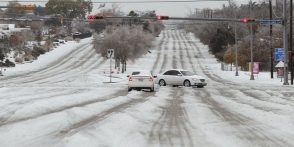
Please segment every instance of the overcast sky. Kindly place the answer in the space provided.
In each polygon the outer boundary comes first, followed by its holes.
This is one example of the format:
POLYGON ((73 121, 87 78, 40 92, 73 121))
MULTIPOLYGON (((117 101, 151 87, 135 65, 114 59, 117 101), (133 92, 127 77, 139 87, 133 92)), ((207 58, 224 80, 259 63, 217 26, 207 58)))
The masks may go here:
MULTIPOLYGON (((99 10, 104 9, 110 8, 112 3, 110 2, 117 2, 120 6, 122 11, 127 14, 128 13, 132 10, 139 11, 144 11, 155 10, 158 15, 167 15, 171 17, 184 17, 188 14, 190 10, 194 12, 196 9, 199 10, 204 8, 208 8, 212 9, 221 8, 223 4, 228 5, 229 3, 225 0, 222 1, 218 0, 213 1, 209 0, 193 0, 196 2, 179 2, 182 1, 194 1, 192 0, 92 0, 93 4, 93 7, 92 14, 95 14, 99 12, 99 10), (100 9, 98 9, 99 5, 105 3, 105 7, 100 9), (170 1, 168 2, 162 2, 164 1, 170 1), (156 1, 157 2, 152 2, 152 1, 156 1)), ((17 0, 22 4, 34 4, 38 5, 45 6, 45 5, 47 1, 45 0, 17 0)), ((250 0, 236 0, 237 4, 239 5, 243 4, 247 4, 250 0)), ((8 2, 7 0, 1 0, 0 2, 0 6, 5 6, 9 3, 8 2)), ((261 1, 259 0, 251 0, 254 1, 261 1)), ((265 0, 263 1, 267 1, 269 0, 265 0)))

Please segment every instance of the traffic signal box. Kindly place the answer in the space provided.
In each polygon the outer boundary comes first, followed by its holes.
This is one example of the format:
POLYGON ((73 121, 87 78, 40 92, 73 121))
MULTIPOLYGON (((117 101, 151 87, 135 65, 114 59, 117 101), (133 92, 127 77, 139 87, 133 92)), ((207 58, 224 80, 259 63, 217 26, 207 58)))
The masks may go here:
POLYGON ((245 23, 250 23, 255 22, 255 19, 253 18, 244 18, 243 21, 245 23))
POLYGON ((288 53, 288 57, 293 57, 294 52, 293 51, 289 51, 288 53))
POLYGON ((157 20, 168 20, 169 18, 169 16, 159 16, 161 15, 157 16, 157 20))
POLYGON ((34 10, 34 5, 16 5, 15 8, 15 10, 34 10))
POLYGON ((103 16, 101 15, 88 15, 88 17, 86 18, 91 19, 103 19, 103 16))

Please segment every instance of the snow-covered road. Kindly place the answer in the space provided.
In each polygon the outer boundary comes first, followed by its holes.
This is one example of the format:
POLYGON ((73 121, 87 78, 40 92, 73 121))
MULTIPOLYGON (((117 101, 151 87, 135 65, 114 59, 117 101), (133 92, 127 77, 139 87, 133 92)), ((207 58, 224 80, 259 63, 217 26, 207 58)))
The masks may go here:
POLYGON ((126 73, 112 74, 112 80, 116 83, 109 83, 109 69, 110 61, 95 53, 90 43, 91 39, 85 39, 80 43, 70 42, 42 56, 36 61, 27 65, 19 65, 14 69, 8 69, 4 76, 0 77, 0 147, 73 147, 120 146, 133 147, 167 146, 212 147, 216 146, 231 147, 265 146, 286 147, 294 146, 294 87, 275 84, 278 80, 266 83, 261 77, 253 81, 245 80, 246 73, 240 73, 240 77, 230 78, 230 73, 219 70, 218 65, 213 56, 208 53, 207 48, 195 37, 180 30, 164 30, 157 39, 157 44, 155 48, 134 63, 128 61, 126 73), (143 69, 151 69, 154 74, 159 73, 168 68, 185 68, 207 78, 208 84, 205 88, 178 87, 156 87, 155 92, 139 91, 127 92, 127 75, 134 69, 143 69))

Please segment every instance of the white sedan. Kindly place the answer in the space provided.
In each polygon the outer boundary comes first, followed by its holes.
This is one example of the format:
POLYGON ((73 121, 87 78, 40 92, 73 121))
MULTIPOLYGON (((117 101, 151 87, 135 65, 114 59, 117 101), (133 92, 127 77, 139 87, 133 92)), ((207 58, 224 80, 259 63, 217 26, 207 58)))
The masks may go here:
POLYGON ((166 71, 161 74, 158 74, 156 79, 155 83, 160 85, 161 86, 171 85, 174 86, 187 86, 185 87, 195 86, 201 88, 207 85, 206 80, 204 77, 196 75, 191 72, 187 70, 181 69, 171 69, 166 71))
POLYGON ((129 77, 128 82, 128 91, 131 91, 133 89, 139 90, 144 89, 149 89, 152 93, 154 90, 154 78, 157 76, 153 76, 151 72, 148 70, 136 70, 131 73, 133 74, 126 76, 129 77))

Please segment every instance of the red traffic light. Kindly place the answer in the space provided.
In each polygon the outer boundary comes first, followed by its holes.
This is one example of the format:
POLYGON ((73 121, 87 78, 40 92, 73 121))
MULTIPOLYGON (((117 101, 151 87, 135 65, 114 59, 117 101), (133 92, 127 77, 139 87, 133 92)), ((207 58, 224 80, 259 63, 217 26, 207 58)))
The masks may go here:
POLYGON ((88 17, 86 18, 91 19, 95 19, 95 15, 88 15, 88 17))
POLYGON ((292 57, 293 55, 292 51, 289 51, 288 54, 289 57, 292 57))
POLYGON ((244 18, 243 21, 245 23, 254 23, 255 21, 255 19, 253 18, 244 18))
POLYGON ((162 16, 158 15, 156 18, 158 19, 156 20, 168 20, 169 18, 169 16, 162 16))
POLYGON ((244 23, 247 23, 248 21, 247 17, 246 19, 245 17, 243 20, 244 23))
POLYGON ((87 19, 103 19, 103 16, 101 15, 89 15, 88 14, 87 19))
POLYGON ((157 16, 157 20, 161 20, 161 16, 159 16, 161 15, 157 16))

